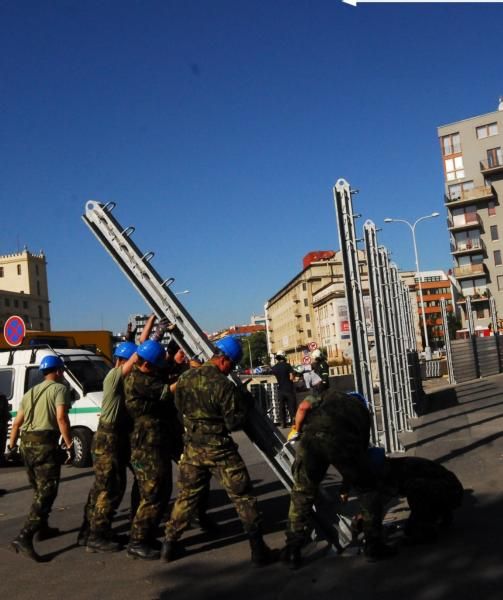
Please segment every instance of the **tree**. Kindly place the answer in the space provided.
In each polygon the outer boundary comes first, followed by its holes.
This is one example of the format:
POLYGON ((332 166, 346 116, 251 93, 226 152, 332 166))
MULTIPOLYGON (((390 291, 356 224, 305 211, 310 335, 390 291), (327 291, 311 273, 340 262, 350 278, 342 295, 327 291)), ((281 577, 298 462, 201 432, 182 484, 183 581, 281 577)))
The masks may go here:
POLYGON ((242 340, 243 357, 240 363, 240 367, 245 368, 250 368, 250 348, 251 352, 252 363, 254 368, 260 365, 269 364, 270 360, 267 349, 266 333, 261 331, 252 334, 246 337, 246 340, 242 340))

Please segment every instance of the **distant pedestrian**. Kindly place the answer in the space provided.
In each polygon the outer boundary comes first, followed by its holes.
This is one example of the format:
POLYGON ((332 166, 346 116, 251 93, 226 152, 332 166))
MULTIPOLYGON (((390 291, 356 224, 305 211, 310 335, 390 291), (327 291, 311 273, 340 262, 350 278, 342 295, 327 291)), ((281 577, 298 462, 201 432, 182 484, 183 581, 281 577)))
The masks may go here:
POLYGON ((295 417, 297 407, 297 403, 294 383, 295 377, 295 372, 290 364, 287 362, 286 357, 281 351, 275 355, 277 363, 272 368, 272 372, 275 376, 278 383, 278 396, 280 416, 280 424, 283 428, 289 426, 293 421, 295 417))
POLYGON ((57 442, 61 434, 67 450, 66 462, 72 462, 74 455, 68 412, 71 402, 69 388, 63 384, 64 363, 61 358, 55 355, 48 355, 42 359, 39 369, 44 374, 44 381, 26 392, 22 399, 21 404, 11 429, 9 451, 12 452, 21 433, 21 452, 28 475, 30 484, 34 491, 34 497, 30 512, 21 531, 11 544, 12 549, 36 561, 41 560, 33 546, 33 538, 38 532, 38 540, 46 539, 60 533, 58 529, 49 527, 48 520, 59 487, 61 464, 61 453, 57 442))
POLYGON ((329 374, 329 366, 327 361, 325 357, 320 349, 315 349, 311 354, 313 361, 311 364, 313 371, 320 377, 322 381, 320 385, 320 391, 326 390, 330 387, 329 374))

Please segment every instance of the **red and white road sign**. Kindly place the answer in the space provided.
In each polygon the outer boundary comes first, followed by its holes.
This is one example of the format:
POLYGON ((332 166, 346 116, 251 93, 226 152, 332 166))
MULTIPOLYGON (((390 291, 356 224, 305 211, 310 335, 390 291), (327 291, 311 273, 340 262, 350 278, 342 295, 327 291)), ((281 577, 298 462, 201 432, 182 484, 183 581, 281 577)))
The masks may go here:
POLYGON ((6 342, 11 346, 18 346, 22 344, 26 333, 26 327, 24 322, 22 318, 18 316, 14 315, 14 316, 9 317, 5 323, 3 332, 6 342))
POLYGON ((311 357, 307 355, 303 357, 302 362, 307 365, 311 364, 311 357))
POLYGON ((318 347, 317 343, 315 341, 311 341, 313 342, 308 343, 308 348, 310 352, 311 352, 317 349, 318 347))

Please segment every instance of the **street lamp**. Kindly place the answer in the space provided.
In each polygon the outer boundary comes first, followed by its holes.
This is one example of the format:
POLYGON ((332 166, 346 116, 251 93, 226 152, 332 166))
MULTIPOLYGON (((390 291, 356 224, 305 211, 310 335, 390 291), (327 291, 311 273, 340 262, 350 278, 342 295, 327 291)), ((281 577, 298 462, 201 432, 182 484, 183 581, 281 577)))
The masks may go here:
POLYGON ((181 296, 179 295, 189 294, 190 292, 191 291, 187 289, 179 292, 175 292, 174 296, 181 296))
POLYGON ((439 216, 439 212, 433 212, 433 213, 419 218, 412 224, 408 221, 404 219, 387 218, 383 219, 385 223, 390 223, 394 222, 405 223, 411 229, 415 256, 416 270, 416 277, 418 278, 419 284, 420 299, 422 308, 423 320, 423 325, 425 341, 425 348, 424 348, 426 360, 431 360, 431 348, 429 347, 429 343, 426 322, 426 315, 423 297, 422 284, 422 278, 420 274, 419 265, 418 253, 415 234, 416 225, 421 221, 439 216))
POLYGON ((252 360, 251 345, 249 339, 246 337, 242 338, 247 342, 249 351, 250 370, 250 374, 253 374, 253 367, 252 360))

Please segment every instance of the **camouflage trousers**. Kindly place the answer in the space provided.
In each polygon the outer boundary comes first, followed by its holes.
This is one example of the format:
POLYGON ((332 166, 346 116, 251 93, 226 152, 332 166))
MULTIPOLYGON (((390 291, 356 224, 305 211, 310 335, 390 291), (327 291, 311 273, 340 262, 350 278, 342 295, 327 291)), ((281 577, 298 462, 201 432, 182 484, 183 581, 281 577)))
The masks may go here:
POLYGON ((377 487, 377 482, 370 466, 366 452, 350 444, 337 444, 327 435, 321 434, 305 434, 297 445, 293 473, 294 483, 291 493, 286 536, 287 542, 292 544, 303 543, 308 539, 311 529, 311 520, 312 506, 316 498, 319 486, 323 480, 330 465, 334 466, 343 477, 344 483, 356 489, 361 507, 365 535, 367 540, 380 539, 382 534, 383 503, 381 494, 377 487))
POLYGON ((60 451, 58 445, 58 434, 54 432, 33 432, 22 434, 20 448, 30 484, 34 491, 34 495, 29 514, 23 528, 27 532, 36 532, 47 523, 55 499, 57 495, 60 478, 61 467, 60 462, 60 451))
POLYGON ((120 504, 125 491, 127 478, 126 469, 126 461, 121 450, 120 444, 124 445, 124 440, 120 440, 120 435, 111 428, 108 430, 100 425, 93 439, 92 452, 95 476, 95 480, 89 493, 84 512, 85 521, 89 524, 90 532, 96 535, 104 535, 110 530, 114 513, 120 504))
POLYGON ((191 519, 201 503, 201 498, 206 493, 212 474, 224 489, 235 508, 246 532, 251 533, 258 529, 261 521, 257 505, 257 501, 252 492, 252 486, 247 469, 231 439, 223 448, 186 444, 183 454, 178 465, 179 475, 177 484, 178 494, 165 530, 166 539, 172 541, 178 540, 189 525, 191 519))

